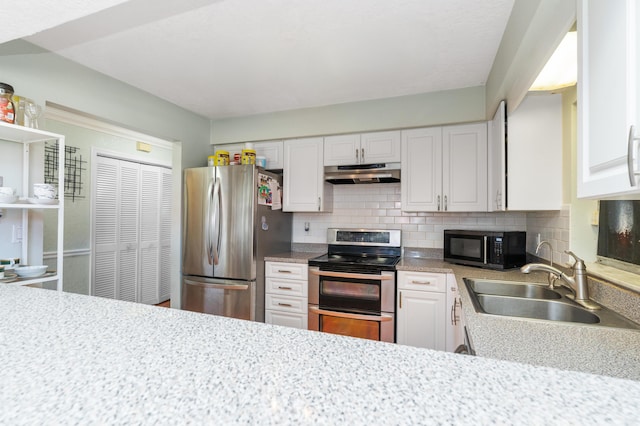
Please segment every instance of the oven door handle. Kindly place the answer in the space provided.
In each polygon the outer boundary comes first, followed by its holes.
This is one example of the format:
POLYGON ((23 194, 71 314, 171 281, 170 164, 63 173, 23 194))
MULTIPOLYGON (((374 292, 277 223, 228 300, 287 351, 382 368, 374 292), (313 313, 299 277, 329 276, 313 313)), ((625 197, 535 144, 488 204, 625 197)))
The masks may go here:
POLYGON ((322 271, 313 269, 309 269, 309 273, 320 276, 335 277, 353 279, 360 279, 377 280, 381 281, 386 280, 393 280, 395 276, 391 275, 381 275, 369 274, 349 273, 329 271, 322 271))
POLYGON ((309 306, 309 311, 316 314, 358 320, 364 320, 381 322, 392 321, 394 316, 387 314, 381 314, 380 316, 363 314, 346 313, 321 309, 313 306, 309 306))

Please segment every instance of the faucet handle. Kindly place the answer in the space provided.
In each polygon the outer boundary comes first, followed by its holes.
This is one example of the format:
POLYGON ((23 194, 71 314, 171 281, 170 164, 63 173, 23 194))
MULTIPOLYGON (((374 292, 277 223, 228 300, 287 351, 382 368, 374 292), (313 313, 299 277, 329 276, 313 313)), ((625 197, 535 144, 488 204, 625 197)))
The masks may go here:
POLYGON ((563 251, 570 256, 574 258, 575 261, 572 267, 573 269, 582 270, 586 269, 585 265, 583 260, 576 255, 572 252, 573 251, 568 250, 563 251))

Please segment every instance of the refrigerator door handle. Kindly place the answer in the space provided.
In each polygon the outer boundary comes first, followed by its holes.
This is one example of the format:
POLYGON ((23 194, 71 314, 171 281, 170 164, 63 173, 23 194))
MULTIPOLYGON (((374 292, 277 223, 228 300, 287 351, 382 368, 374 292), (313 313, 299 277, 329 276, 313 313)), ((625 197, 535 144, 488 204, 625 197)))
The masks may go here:
POLYGON ((216 177, 213 189, 212 199, 210 199, 210 204, 214 203, 213 213, 210 217, 211 225, 211 231, 209 235, 213 261, 213 265, 217 265, 219 262, 220 236, 221 217, 220 208, 220 179, 216 177), (213 232, 215 229, 215 239, 213 232))
POLYGON ((205 244, 207 252, 207 256, 209 265, 213 264, 212 244, 211 231, 211 208, 213 192, 214 181, 212 178, 209 182, 207 190, 206 218, 205 223, 205 244))
POLYGON ((185 279, 184 282, 189 285, 197 286, 201 287, 228 290, 247 290, 250 286, 247 284, 218 284, 203 282, 201 282, 185 279))

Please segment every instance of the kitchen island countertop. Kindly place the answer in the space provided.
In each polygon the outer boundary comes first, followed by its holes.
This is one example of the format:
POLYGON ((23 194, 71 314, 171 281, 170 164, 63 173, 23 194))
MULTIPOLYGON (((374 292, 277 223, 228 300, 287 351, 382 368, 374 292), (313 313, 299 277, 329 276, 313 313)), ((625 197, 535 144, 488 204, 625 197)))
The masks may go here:
POLYGON ((145 424, 167 423, 354 424, 415 424, 438 423, 475 424, 498 423, 636 423, 640 382, 409 347, 126 302, 32 288, 5 286, 0 287, 0 424, 140 423, 145 424))

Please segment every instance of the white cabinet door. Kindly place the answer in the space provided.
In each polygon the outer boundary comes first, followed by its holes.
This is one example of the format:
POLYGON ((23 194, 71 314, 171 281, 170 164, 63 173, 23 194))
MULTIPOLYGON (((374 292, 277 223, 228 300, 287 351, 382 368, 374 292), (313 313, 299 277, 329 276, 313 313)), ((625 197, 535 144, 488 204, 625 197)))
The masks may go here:
POLYGON ((640 137, 640 114, 638 106, 640 79, 639 53, 640 45, 640 11, 636 0, 615 0, 609 1, 585 0, 578 3, 579 48, 578 52, 579 72, 578 99, 578 197, 597 197, 640 192, 638 177, 634 172, 640 170, 639 140, 631 140, 640 137))
POLYGON ((443 171, 442 210, 447 211, 487 211, 487 130, 486 123, 449 126, 443 128, 443 171))
POLYGON ((527 96, 513 113, 509 116, 508 129, 508 156, 507 160, 508 174, 508 210, 560 210, 562 203, 562 94, 535 94, 527 96))
POLYGON ((397 334, 396 339, 397 343, 407 345, 444 351, 446 343, 445 332, 445 311, 446 297, 445 293, 408 290, 399 290, 397 316, 397 334))
POLYGON ((96 169, 94 208, 94 264, 92 269, 93 279, 93 295, 135 302, 138 298, 139 200, 140 164, 131 163, 97 156, 96 169))
POLYGON ((401 131, 388 131, 386 132, 378 132, 366 133, 361 135, 360 144, 361 148, 360 153, 360 163, 366 164, 396 162, 401 162, 401 131))
POLYGON ((401 131, 402 142, 401 147, 401 171, 402 175, 401 184, 401 199, 403 211, 438 211, 442 204, 441 196, 442 186, 442 129, 437 127, 401 131))
POLYGON ((506 108, 505 101, 501 101, 493 118, 489 123, 488 128, 488 197, 487 211, 502 211, 506 210, 506 108))
POLYGON ((323 138, 288 139, 284 143, 283 196, 283 210, 293 212, 305 212, 332 211, 332 186, 324 181, 323 148, 323 138))
POLYGON ((446 321, 446 352, 454 352, 458 347, 464 343, 464 329, 461 305, 456 279, 453 274, 446 274, 447 287, 446 300, 448 315, 446 321))
POLYGON ((349 134, 347 135, 343 135, 329 136, 324 138, 324 165, 326 166, 349 165, 360 164, 360 134, 349 134))
POLYGON ((284 168, 283 149, 283 141, 279 140, 280 141, 270 141, 258 142, 254 144, 257 156, 264 156, 266 159, 266 165, 265 169, 270 170, 280 170, 284 168))

